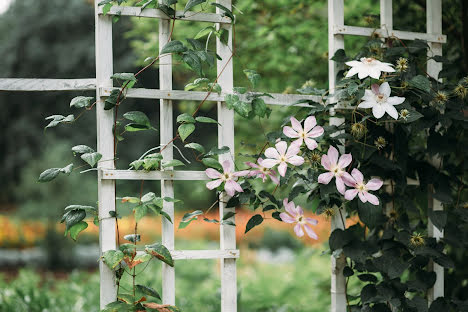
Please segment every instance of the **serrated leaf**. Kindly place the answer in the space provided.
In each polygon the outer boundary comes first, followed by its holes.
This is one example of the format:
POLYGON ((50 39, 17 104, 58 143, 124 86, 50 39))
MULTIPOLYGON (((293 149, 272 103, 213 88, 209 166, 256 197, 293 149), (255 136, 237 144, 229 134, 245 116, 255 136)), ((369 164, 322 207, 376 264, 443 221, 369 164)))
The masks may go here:
POLYGON ((174 267, 174 263, 171 255, 169 251, 166 247, 159 243, 155 243, 155 244, 145 246, 145 252, 154 256, 167 264, 172 267, 174 267))
POLYGON ((191 123, 183 123, 185 124, 181 124, 178 129, 178 132, 180 136, 182 141, 186 141, 185 140, 195 129, 195 125, 191 123))
POLYGON ((95 152, 91 153, 86 153, 81 155, 81 159, 85 161, 87 163, 92 167, 94 167, 102 157, 103 156, 99 153, 95 152))
POLYGON ((175 40, 173 41, 171 41, 166 44, 161 51, 160 54, 173 53, 181 53, 186 51, 187 49, 183 44, 181 41, 175 40))
POLYGON ((94 102, 94 98, 93 97, 89 97, 79 96, 74 98, 73 98, 70 103, 70 107, 81 108, 87 108, 91 106, 94 102))
POLYGON ((109 268, 113 270, 123 259, 124 258, 124 254, 122 251, 118 250, 110 250, 103 253, 102 258, 104 262, 109 268))
POLYGON ((263 217, 261 215, 257 214, 253 216, 252 216, 247 223, 245 231, 245 233, 249 232, 250 230, 256 226, 260 225, 263 221, 263 217))
POLYGON ((198 116, 200 117, 196 117, 195 120, 198 122, 205 123, 209 123, 220 124, 217 121, 211 118, 202 116, 198 116))
POLYGON ((184 147, 188 148, 193 149, 201 153, 202 154, 206 153, 205 152, 205 148, 201 145, 197 143, 189 143, 188 145, 187 143, 184 147))
POLYGON ((79 234, 88 227, 88 223, 84 221, 80 221, 80 222, 74 225, 68 230, 70 234, 70 237, 75 241, 76 241, 79 234))
POLYGON ((185 166, 185 165, 182 161, 174 159, 166 162, 163 161, 162 166, 162 168, 174 167, 179 166, 185 166))

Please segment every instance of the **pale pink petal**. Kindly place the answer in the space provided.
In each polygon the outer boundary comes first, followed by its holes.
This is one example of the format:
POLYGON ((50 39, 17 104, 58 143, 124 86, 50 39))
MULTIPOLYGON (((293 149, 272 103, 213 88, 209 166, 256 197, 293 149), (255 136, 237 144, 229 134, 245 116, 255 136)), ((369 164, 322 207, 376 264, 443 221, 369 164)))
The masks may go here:
POLYGON ((223 161, 222 165, 224 172, 230 172, 231 170, 232 164, 231 166, 231 162, 230 160, 227 160, 223 161))
POLYGON ((317 123, 316 120, 315 116, 310 116, 306 118, 304 125, 304 132, 307 133, 313 128, 315 127, 317 123))
POLYGON ((296 224, 294 228, 294 230, 295 234, 299 237, 302 237, 304 234, 304 232, 300 224, 296 224))
POLYGON ((307 137, 315 138, 320 136, 323 135, 324 131, 324 130, 321 126, 317 126, 313 128, 312 131, 311 131, 307 133, 307 137))
POLYGON ((291 124, 293 129, 298 132, 302 131, 303 129, 300 122, 294 117, 291 117, 291 124))
POLYGON ((333 173, 329 172, 321 174, 320 174, 318 178, 318 183, 324 184, 328 184, 334 176, 333 173))
POLYGON ((382 187, 383 183, 384 182, 379 179, 370 179, 366 185, 366 188, 373 191, 378 190, 382 187))
POLYGON ((277 152, 278 150, 279 155, 285 155, 285 154, 287 150, 287 143, 285 141, 281 141, 275 144, 277 145, 275 145, 277 152))
POLYGON ((269 173, 268 175, 271 179, 274 184, 279 185, 279 180, 276 175, 276 172, 272 171, 273 172, 275 173, 269 173))
POLYGON ((264 161, 263 159, 262 166, 266 168, 271 168, 280 163, 279 160, 275 159, 265 159, 264 161))
POLYGON ((358 192, 359 197, 362 202, 365 203, 367 202, 367 199, 363 192, 358 192))
POLYGON ((303 216, 304 214, 302 207, 298 206, 297 205, 296 210, 298 214, 298 215, 303 216))
POLYGON ((381 84, 379 88, 379 93, 385 95, 387 97, 389 97, 391 93, 391 89, 389 83, 387 82, 385 82, 381 84))
POLYGON ((384 109, 388 114, 389 115, 396 120, 398 119, 398 112, 395 108, 395 107, 389 104, 385 104, 381 106, 384 108, 384 109))
POLYGON ((374 195, 367 192, 364 193, 364 194, 366 198, 369 202, 370 203, 374 205, 379 205, 379 199, 374 195))
POLYGON ((356 168, 354 168, 351 173, 351 175, 358 184, 359 184, 363 183, 364 179, 364 178, 361 172, 356 168))
POLYGON ((322 165, 326 170, 330 170, 331 169, 331 165, 330 161, 328 157, 328 155, 322 155, 321 159, 321 163, 322 165))
POLYGON ((356 182, 354 178, 353 179, 351 175, 342 175, 343 182, 344 182, 346 186, 351 187, 356 187, 356 182))
POLYGON ((387 99, 387 103, 391 105, 397 105, 402 104, 405 100, 405 98, 404 97, 400 97, 394 96, 396 97, 390 97, 387 99))
POLYGON ((355 179, 347 172, 342 172, 341 177, 344 180, 352 181, 355 179))
POLYGON ((216 188, 220 185, 221 185, 222 181, 221 179, 217 179, 219 180, 215 180, 207 183, 206 186, 208 189, 212 190, 216 188))
POLYGON ((305 230, 308 236, 313 239, 318 240, 318 236, 317 235, 309 225, 305 224, 304 227, 305 230))
POLYGON ((225 184, 225 189, 226 193, 230 196, 234 196, 235 192, 243 192, 243 190, 240 185, 236 182, 232 180, 228 180, 225 184))
MULTIPOLYGON (((288 157, 296 155, 300 152, 300 145, 302 145, 302 143, 301 141, 301 144, 291 144, 287 150, 285 156, 288 157)), ((300 140, 302 141, 302 139, 300 140)))
POLYGON ((290 127, 289 126, 285 126, 284 128, 283 126, 283 131, 284 135, 285 135, 290 138, 298 138, 299 136, 299 134, 294 130, 290 127))
POLYGON ((371 90, 374 95, 376 95, 380 93, 379 86, 378 84, 372 84, 371 86, 371 90))
POLYGON ((299 166, 303 164, 304 162, 304 158, 296 155, 296 156, 289 157, 287 160, 287 162, 295 166, 299 166))
POLYGON ((311 224, 313 225, 317 225, 318 224, 318 220, 311 218, 306 218, 306 221, 311 224))
POLYGON ((284 223, 285 222, 288 223, 292 223, 296 222, 296 219, 292 217, 288 214, 283 212, 284 213, 280 213, 280 217, 284 223))
POLYGON ((313 150, 318 147, 318 145, 316 141, 312 139, 308 138, 306 138, 305 141, 306 145, 309 150, 313 150))
POLYGON ((244 176, 248 175, 250 171, 248 170, 243 170, 241 171, 235 172, 234 171, 233 176, 238 177, 244 176))
POLYGON ((343 196, 345 193, 346 188, 343 180, 341 177, 336 177, 335 181, 338 192, 342 194, 343 196))
POLYGON ((245 162, 246 165, 252 168, 259 168, 259 165, 256 164, 251 162, 245 162))
MULTIPOLYGON (((297 151, 296 155, 300 150, 300 148, 303 142, 303 138, 301 137, 297 139, 291 143, 291 147, 293 144, 297 150, 297 151)), ((288 151, 289 153, 289 150, 288 151)))
POLYGON ((292 201, 288 203, 287 198, 283 200, 283 204, 285 208, 285 209, 291 216, 296 217, 297 215, 298 214, 296 208, 295 210, 295 205, 292 201))
POLYGON ((331 165, 332 166, 337 164, 339 154, 336 148, 332 146, 331 145, 328 151, 328 158, 331 165))
POLYGON ((287 164, 285 162, 281 162, 278 167, 278 171, 280 175, 284 177, 286 173, 287 169, 287 164))
POLYGON ((350 154, 343 154, 340 158, 338 164, 338 165, 340 168, 344 168, 348 166, 351 163, 352 159, 352 155, 350 154))
POLYGON ((265 150, 265 155, 267 158, 278 159, 280 158, 280 156, 278 152, 275 148, 271 147, 270 147, 265 150))
POLYGON ((346 200, 353 200, 358 193, 358 190, 356 189, 349 189, 348 191, 347 189, 344 196, 346 200))
POLYGON ((222 174, 216 170, 212 168, 209 168, 205 170, 206 175, 210 178, 212 179, 216 179, 222 176, 222 174))
POLYGON ((378 119, 382 117, 385 113, 385 109, 381 106, 383 105, 375 105, 371 108, 374 110, 372 110, 374 117, 378 119))

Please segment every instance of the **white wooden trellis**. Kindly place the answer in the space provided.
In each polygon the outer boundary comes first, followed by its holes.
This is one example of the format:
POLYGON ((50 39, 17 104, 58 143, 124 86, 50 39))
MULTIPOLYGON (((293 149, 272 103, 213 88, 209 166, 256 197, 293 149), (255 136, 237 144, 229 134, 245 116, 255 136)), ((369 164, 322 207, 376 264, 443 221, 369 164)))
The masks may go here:
MULTIPOLYGON (((113 159, 113 135, 114 111, 104 111, 104 101, 114 88, 110 78, 113 73, 112 40, 112 15, 133 16, 149 18, 159 18, 159 40, 161 49, 170 37, 171 20, 159 9, 144 9, 133 7, 113 6, 105 17, 102 13, 102 7, 98 6, 99 0, 95 0, 96 48, 96 79, 0 79, 0 91, 63 91, 96 90, 97 100, 97 146, 104 159, 113 159)), ((217 64, 220 84, 224 94, 211 94, 203 92, 172 90, 172 59, 170 55, 163 57, 160 68, 160 90, 135 88, 129 90, 126 96, 130 98, 160 99, 161 144, 169 142, 173 135, 172 112, 172 100, 187 100, 202 101, 208 94, 207 101, 218 101, 218 121, 222 126, 218 126, 218 146, 228 146, 232 153, 219 156, 221 161, 226 160, 233 161, 234 149, 234 118, 233 111, 226 109, 223 95, 233 90, 232 31, 231 19, 223 16, 218 8, 216 13, 198 13, 188 12, 179 20, 217 23, 218 27, 223 27, 230 33, 227 47, 217 40, 217 52, 222 58, 217 64)), ((431 49, 428 56, 442 55, 442 43, 446 43, 446 37, 442 33, 442 9, 441 0, 427 0, 427 33, 421 33, 393 30, 392 0, 380 0, 380 29, 344 25, 344 0, 328 0, 329 52, 330 57, 339 49, 344 49, 344 35, 369 36, 374 33, 384 38, 395 37, 405 40, 421 39, 429 42, 431 49)), ((116 249, 115 219, 109 216, 109 211, 115 211, 115 180, 160 180, 162 196, 173 196, 173 180, 207 180, 205 173, 198 171, 177 171, 169 170, 148 172, 117 170, 112 162, 99 162, 98 189, 100 228, 100 252, 116 249)), ((220 225, 220 250, 174 250, 174 225, 163 219, 163 244, 169 248, 174 259, 220 259, 222 271, 221 311, 226 312, 237 311, 237 291, 236 260, 239 256, 239 252, 236 248, 235 227, 220 225)), ((345 262, 344 257, 332 258, 331 299, 331 312, 346 312, 346 280, 342 273, 345 262)), ((100 261, 101 282, 100 287, 101 309, 108 303, 116 300, 117 292, 114 273, 100 261)), ((163 303, 175 305, 175 269, 163 264, 163 303)), ((265 103, 272 105, 290 105, 299 100, 308 99, 320 102, 320 96, 273 94, 273 98, 266 98, 265 103)), ((434 263, 432 267, 437 276, 435 285, 428 293, 429 302, 444 294, 444 268, 434 263)), ((329 60, 329 87, 332 93, 336 86, 336 76, 339 70, 335 62, 329 60)), ((443 65, 429 59, 426 71, 436 79, 443 65)), ((443 210, 442 204, 429 194, 429 208, 436 210, 443 210)), ((444 236, 436 227, 429 223, 429 235, 439 239, 444 236)), ((344 227, 339 213, 332 220, 332 229, 344 227)), ((163 209, 174 219, 174 204, 165 202, 163 209)), ((165 160, 173 159, 172 143, 163 151, 165 160)), ((220 203, 220 218, 234 208, 227 208, 220 203)), ((231 0, 216 0, 223 5, 231 9, 231 0)), ((332 117, 330 123, 336 125, 342 124, 343 120, 332 117)), ((221 202, 226 201, 226 194, 222 194, 221 202)), ((434 159, 434 165, 438 165, 441 159, 434 159)), ((181 16, 183 12, 178 12, 177 16, 181 16)), ((308 106, 306 103, 297 106, 308 106)))

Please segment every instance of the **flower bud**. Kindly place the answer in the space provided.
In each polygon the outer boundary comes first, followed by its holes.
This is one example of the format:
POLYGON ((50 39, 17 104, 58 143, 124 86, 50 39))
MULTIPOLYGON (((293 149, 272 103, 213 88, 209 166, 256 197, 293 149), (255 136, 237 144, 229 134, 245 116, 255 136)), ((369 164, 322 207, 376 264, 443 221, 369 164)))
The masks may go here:
POLYGON ((406 109, 404 109, 400 111, 400 118, 406 121, 407 119, 410 115, 409 111, 406 109))
POLYGON ((467 96, 468 92, 468 88, 466 87, 462 84, 459 84, 455 87, 454 92, 459 98, 463 99, 467 96))

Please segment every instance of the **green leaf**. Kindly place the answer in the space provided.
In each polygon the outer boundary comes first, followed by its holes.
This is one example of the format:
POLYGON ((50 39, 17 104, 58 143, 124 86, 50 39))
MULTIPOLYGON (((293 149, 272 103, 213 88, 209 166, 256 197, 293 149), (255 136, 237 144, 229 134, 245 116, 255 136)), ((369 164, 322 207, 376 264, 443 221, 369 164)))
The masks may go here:
POLYGON ((170 215, 165 212, 161 210, 161 211, 158 212, 163 216, 171 223, 173 223, 171 218, 170 215))
POLYGON ((247 118, 251 109, 251 104, 246 102, 241 101, 238 95, 232 94, 227 94, 225 97, 226 104, 229 109, 233 109, 241 116, 245 118, 247 118))
POLYGON ((135 308, 133 304, 128 304, 121 301, 116 301, 106 305, 106 307, 100 312, 135 312, 135 308))
POLYGON ((212 158, 203 158, 202 160, 203 164, 207 167, 209 167, 222 170, 222 167, 220 163, 216 160, 212 158))
POLYGON ((70 103, 70 107, 81 108, 87 108, 91 106, 94 102, 94 98, 93 97, 89 97, 79 96, 74 98, 73 98, 70 103))
POLYGON ((269 109, 268 108, 265 103, 263 99, 259 98, 255 98, 252 102, 252 108, 255 115, 264 118, 266 114, 267 115, 269 109))
POLYGON ((203 214, 204 213, 200 210, 196 210, 196 211, 190 213, 186 213, 183 217, 181 221, 184 222, 190 221, 198 216, 203 214))
POLYGON ((212 32, 214 32, 216 31, 215 27, 211 26, 209 26, 204 28, 197 33, 197 35, 195 35, 194 39, 199 39, 204 37, 208 35, 212 32))
POLYGON ((203 76, 202 65, 202 60, 201 60, 199 55, 190 49, 189 51, 183 53, 182 58, 185 63, 189 66, 189 68, 196 72, 198 75, 203 76))
POLYGON ((206 153, 205 152, 205 148, 201 145, 197 143, 191 143, 187 144, 183 147, 193 149, 201 153, 202 154, 206 153))
POLYGON ((359 199, 358 202, 358 212, 360 220, 366 224, 369 228, 373 228, 380 224, 384 223, 386 220, 385 216, 383 215, 381 206, 376 206, 369 203, 370 202, 362 203, 359 199))
POLYGON ((437 211, 429 210, 428 212, 430 219, 434 225, 435 226, 440 230, 438 231, 443 231, 447 221, 447 213, 444 211, 437 211))
POLYGON ((134 207, 134 210, 135 220, 137 223, 147 214, 148 210, 148 209, 147 205, 138 205, 134 207))
POLYGON ((184 88, 185 91, 189 91, 196 88, 201 86, 209 82, 210 80, 207 78, 196 78, 193 83, 191 83, 187 84, 184 88))
POLYGON ((227 16, 227 17, 231 18, 232 22, 236 21, 235 20, 235 17, 232 12, 231 10, 230 10, 226 7, 218 3, 211 3, 211 5, 215 6, 224 11, 223 16, 227 16))
POLYGON ((86 229, 88 226, 87 222, 83 221, 80 221, 80 222, 74 225, 68 230, 70 234, 70 236, 75 242, 77 239, 77 235, 78 237, 79 233, 86 229))
POLYGON ((79 209, 75 209, 77 210, 71 210, 67 212, 66 212, 62 218, 62 222, 64 221, 66 224, 66 230, 68 230, 76 224, 84 220, 86 216, 86 214, 85 210, 79 209))
POLYGON ((94 167, 102 157, 103 156, 99 153, 95 152, 91 153, 86 153, 81 155, 81 159, 85 161, 87 163, 92 167, 94 167))
POLYGON ((73 164, 72 162, 71 164, 67 165, 67 166, 60 169, 60 173, 64 173, 65 174, 70 175, 70 174, 73 170, 74 165, 73 164))
POLYGON ((342 49, 338 49, 340 50, 337 50, 331 59, 332 60, 339 63, 345 63, 349 59, 346 55, 345 51, 342 49))
POLYGON ((153 129, 151 125, 150 121, 146 114, 140 111, 132 111, 124 114, 123 117, 133 122, 133 123, 128 124, 125 126, 125 130, 133 132, 134 131, 139 131, 144 130, 153 129))
POLYGON ((172 267, 174 267, 174 263, 171 255, 169 251, 166 247, 159 243, 155 243, 155 244, 145 246, 145 252, 154 256, 167 264, 172 267))
POLYGON ((202 3, 204 3, 207 1, 205 0, 189 0, 184 9, 184 14, 191 9, 196 6, 202 3))
POLYGON ((181 53, 186 51, 187 49, 183 44, 181 41, 175 40, 173 41, 171 41, 166 44, 161 51, 160 54, 173 53, 181 53))
POLYGON ((174 167, 179 166, 185 166, 185 164, 179 160, 174 159, 166 162, 163 161, 162 166, 162 168, 174 167))
POLYGON ((247 77, 252 85, 252 86, 255 90, 261 78, 261 77, 256 71, 248 69, 245 69, 243 72, 247 77))
POLYGON ((106 98, 105 103, 104 109, 107 110, 113 109, 116 106, 118 98, 119 98, 120 90, 118 89, 113 89, 110 94, 109 97, 106 98))
POLYGON ((50 168, 41 173, 39 177, 38 182, 48 182, 53 180, 59 175, 61 168, 50 168))
POLYGON ((133 73, 117 73, 111 76, 112 79, 117 79, 125 81, 138 81, 133 73))
POLYGON ((195 120, 198 122, 205 123, 209 123, 220 124, 217 121, 211 118, 202 116, 198 116, 200 117, 196 117, 195 120))
POLYGON ((135 289, 145 295, 157 298, 157 299, 161 300, 160 294, 157 291, 150 287, 142 285, 135 285, 135 289))
POLYGON ((72 149, 71 149, 74 154, 78 154, 91 153, 96 152, 91 147, 84 145, 79 145, 72 147, 72 149))
POLYGON ((228 45, 229 39, 229 32, 228 30, 224 28, 221 28, 215 32, 216 38, 217 36, 220 40, 222 44, 227 45, 228 45))
POLYGON ((185 124, 181 124, 178 129, 178 132, 183 142, 195 129, 195 125, 191 123, 183 123, 185 124))
POLYGON ((75 119, 73 114, 71 114, 67 116, 66 117, 62 115, 53 115, 45 118, 45 120, 51 120, 50 123, 44 128, 51 128, 56 126, 61 123, 70 123, 74 121, 75 119))
POLYGON ((374 284, 367 284, 362 288, 360 296, 363 303, 367 303, 372 301, 372 300, 377 294, 377 290, 374 284))
POLYGON ((229 147, 225 146, 224 146, 220 148, 215 147, 211 149, 209 153, 206 154, 206 156, 210 156, 224 154, 229 152, 230 151, 229 147))
POLYGON ((221 85, 217 84, 219 83, 209 83, 208 86, 209 86, 211 91, 214 92, 218 93, 220 96, 222 89, 221 85))
POLYGON ((183 113, 177 117, 177 123, 195 123, 196 121, 192 116, 186 113, 183 113))
POLYGON ((222 219, 223 221, 228 219, 234 216, 236 213, 231 211, 227 211, 229 212, 225 213, 222 219))
POLYGON ((242 94, 244 94, 249 90, 245 87, 234 87, 233 90, 235 93, 242 94))
POLYGON ((341 229, 335 229, 331 234, 329 240, 329 245, 331 250, 334 251, 340 249, 342 249, 350 240, 350 236, 347 234, 341 229))
POLYGON ((260 225, 263 221, 263 217, 261 215, 257 214, 253 216, 252 216, 247 223, 245 231, 245 233, 249 232, 250 230, 256 226, 260 225))
POLYGON ((133 243, 141 241, 141 237, 140 234, 129 234, 124 236, 124 239, 133 243))
POLYGON ((123 197, 121 201, 122 203, 126 203, 127 202, 132 204, 136 204, 140 203, 140 199, 136 197, 130 197, 126 196, 128 197, 123 197))
POLYGON ((409 113, 406 118, 401 118, 400 116, 399 120, 404 122, 405 123, 410 123, 415 121, 425 116, 423 115, 416 110, 411 108, 410 108, 406 110, 409 112, 407 113, 409 113))
POLYGON ((103 7, 102 11, 104 16, 105 15, 110 11, 110 10, 113 5, 112 3, 106 3, 103 7))
POLYGON ((431 89, 431 84, 428 78, 424 76, 420 75, 418 75, 414 77, 409 81, 409 86, 420 90, 425 92, 430 93, 431 89))
POLYGON ((122 251, 118 250, 110 250, 105 252, 104 251, 102 258, 104 262, 109 268, 113 270, 123 259, 124 258, 124 254, 122 251))
POLYGON ((96 207, 83 205, 68 205, 64 210, 64 212, 66 212, 74 210, 83 210, 89 213, 96 214, 97 214, 97 210, 96 207))

